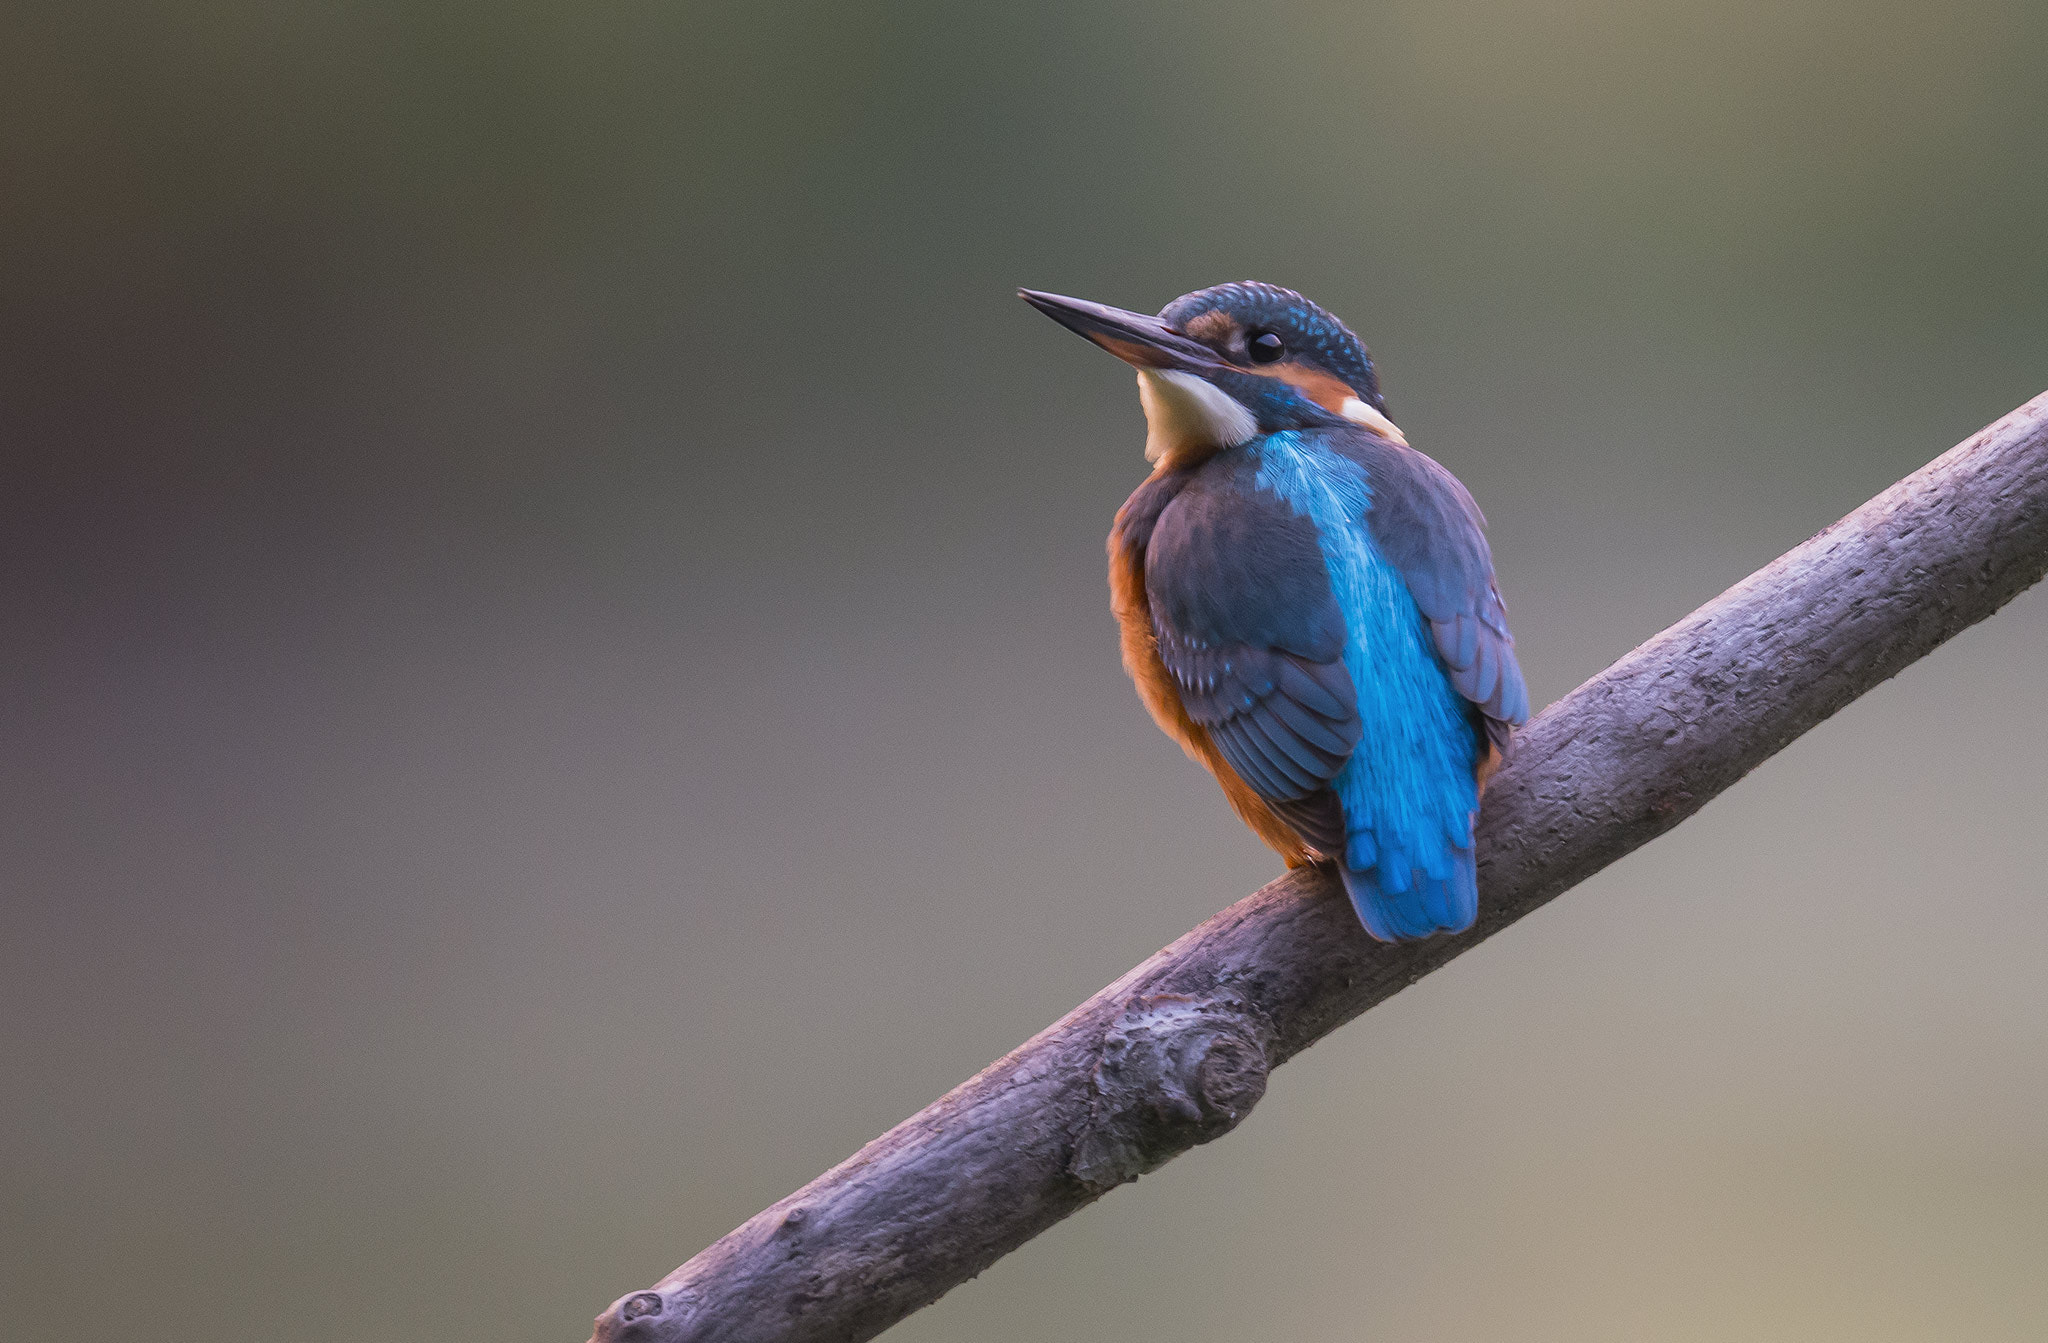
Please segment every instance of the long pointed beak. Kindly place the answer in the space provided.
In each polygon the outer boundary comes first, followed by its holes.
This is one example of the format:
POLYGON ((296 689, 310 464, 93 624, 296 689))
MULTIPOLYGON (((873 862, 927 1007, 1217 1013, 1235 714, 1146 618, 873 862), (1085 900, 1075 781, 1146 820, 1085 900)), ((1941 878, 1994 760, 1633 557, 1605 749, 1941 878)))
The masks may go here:
POLYGON ((1083 300, 1020 288, 1019 296, 1049 317, 1134 366, 1145 369, 1174 370, 1205 373, 1227 368, 1210 348, 1191 339, 1158 318, 1083 300))

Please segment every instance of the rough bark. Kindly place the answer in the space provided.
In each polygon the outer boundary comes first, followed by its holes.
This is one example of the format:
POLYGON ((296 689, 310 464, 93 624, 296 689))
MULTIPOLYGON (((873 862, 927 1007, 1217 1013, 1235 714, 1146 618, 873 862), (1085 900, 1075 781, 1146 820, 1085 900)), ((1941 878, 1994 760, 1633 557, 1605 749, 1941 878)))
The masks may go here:
POLYGON ((1208 920, 963 1085, 695 1256, 651 1289, 624 1296, 596 1319, 595 1343, 802 1343, 869 1339, 1107 1191, 1234 1127, 1264 1093, 1268 1071, 1344 1023, 1682 820, 1807 729, 2029 587, 2048 569, 2048 393, 2043 393, 1652 639, 1534 719, 1488 791, 1478 836, 1481 919, 1468 934, 1388 947, 1367 938, 1328 872, 1299 868, 1208 920))

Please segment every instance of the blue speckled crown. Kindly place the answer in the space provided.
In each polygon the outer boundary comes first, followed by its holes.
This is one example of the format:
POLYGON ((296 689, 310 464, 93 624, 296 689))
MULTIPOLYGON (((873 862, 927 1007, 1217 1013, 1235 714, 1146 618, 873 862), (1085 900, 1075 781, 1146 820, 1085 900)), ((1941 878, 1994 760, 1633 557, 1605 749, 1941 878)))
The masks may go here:
POLYGON ((1158 317, 1184 332, 1189 322, 1209 311, 1222 310, 1248 328, 1262 328, 1278 333, 1293 356, 1319 365, 1343 379, 1371 405, 1384 413, 1385 407, 1367 347, 1342 321, 1300 293, 1264 282, 1248 281, 1217 285, 1186 294, 1164 307, 1158 317))

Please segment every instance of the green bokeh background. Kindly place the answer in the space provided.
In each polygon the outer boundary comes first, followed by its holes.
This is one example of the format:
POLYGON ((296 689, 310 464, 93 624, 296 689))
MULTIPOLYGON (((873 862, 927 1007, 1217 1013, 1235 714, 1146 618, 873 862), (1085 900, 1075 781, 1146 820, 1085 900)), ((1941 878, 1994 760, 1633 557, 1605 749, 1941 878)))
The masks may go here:
MULTIPOLYGON (((591 1318, 1002 1052, 1278 866, 1146 718, 1118 670, 1099 549, 1111 513, 1144 470, 1129 374, 1014 301, 1020 283, 1150 310, 1194 286, 1253 276, 1299 287, 1346 316, 1374 348, 1395 418, 1485 504, 1534 696, 1542 703, 2048 382, 2048 6, 1836 2, 935 5, 198 2, 11 6, 0 21, 0 1325, 8 1339, 581 1340, 591 1318)), ((2048 600, 2036 592, 1824 725, 1689 824, 1351 1026, 1282 1072, 1246 1126, 1064 1224, 890 1335, 905 1340, 2038 1340, 2048 1335, 2048 786, 2035 737, 2048 682, 2048 600)))

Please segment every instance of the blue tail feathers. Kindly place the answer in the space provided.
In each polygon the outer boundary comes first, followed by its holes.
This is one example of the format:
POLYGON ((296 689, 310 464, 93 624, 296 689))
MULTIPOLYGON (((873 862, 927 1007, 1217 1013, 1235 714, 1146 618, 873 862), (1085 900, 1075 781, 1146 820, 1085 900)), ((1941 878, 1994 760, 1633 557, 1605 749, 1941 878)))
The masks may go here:
POLYGON ((1349 897, 1364 926, 1373 937, 1384 942, 1418 940, 1440 932, 1457 933, 1472 927, 1477 915, 1476 874, 1473 849, 1447 846, 1445 869, 1436 875, 1402 861, 1403 872, 1384 871, 1385 862, 1361 869, 1342 859, 1336 865, 1349 897))

